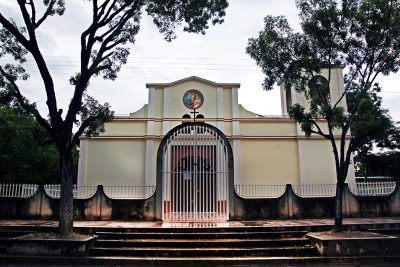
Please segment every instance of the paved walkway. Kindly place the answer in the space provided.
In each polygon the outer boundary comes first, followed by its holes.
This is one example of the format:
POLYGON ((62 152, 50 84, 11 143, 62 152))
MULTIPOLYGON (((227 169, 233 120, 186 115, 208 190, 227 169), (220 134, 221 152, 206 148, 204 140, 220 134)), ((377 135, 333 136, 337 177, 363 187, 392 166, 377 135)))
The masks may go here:
MULTIPOLYGON (((279 227, 324 226, 334 226, 334 219, 294 219, 292 220, 268 220, 246 221, 233 221, 217 223, 210 223, 206 222, 202 223, 171 223, 147 221, 74 221, 74 227, 83 228, 99 227, 110 228, 152 228, 191 227, 205 228, 208 227, 247 227, 251 226, 258 227, 279 227)), ((343 224, 346 226, 359 225, 391 225, 399 227, 400 225, 400 217, 379 217, 375 218, 347 218, 343 219, 343 224)), ((0 226, 27 226, 58 227, 58 221, 52 220, 0 220, 0 226)))

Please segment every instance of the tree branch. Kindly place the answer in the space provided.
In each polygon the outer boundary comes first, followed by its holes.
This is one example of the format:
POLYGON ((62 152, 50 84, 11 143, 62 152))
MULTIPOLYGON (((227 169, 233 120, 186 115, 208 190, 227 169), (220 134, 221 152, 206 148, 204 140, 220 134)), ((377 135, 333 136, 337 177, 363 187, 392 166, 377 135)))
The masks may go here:
MULTIPOLYGON (((35 33, 35 29, 28 11, 27 10, 25 4, 26 3, 25 0, 17 0, 18 3, 24 20, 25 25, 27 29, 30 39, 29 41, 32 42, 32 40, 36 40, 35 33)), ((29 50, 28 47, 27 49, 29 50)))
POLYGON ((46 120, 42 117, 38 111, 34 106, 34 105, 28 103, 24 97, 22 95, 19 88, 12 77, 0 66, 0 72, 7 80, 12 87, 13 89, 14 95, 16 98, 18 102, 23 109, 30 114, 32 114, 38 122, 38 123, 44 127, 51 137, 52 138, 54 138, 54 134, 53 130, 46 120))
POLYGON ((91 70, 92 73, 95 74, 99 73, 101 71, 109 68, 108 66, 104 65, 103 66, 97 67, 91 70))
POLYGON ((80 137, 83 133, 86 128, 93 122, 97 119, 97 116, 93 116, 95 117, 90 117, 83 121, 80 126, 78 130, 74 135, 71 142, 70 146, 72 146, 79 143, 78 142, 78 141, 80 137))
POLYGON ((51 0, 51 1, 43 16, 39 19, 37 23, 34 23, 33 21, 34 28, 37 29, 46 19, 50 14, 52 9, 53 9, 54 5, 56 1, 57 0, 51 0))
POLYGON ((15 26, 0 13, 0 24, 12 34, 18 41, 20 43, 26 48, 30 46, 29 41, 15 26))
POLYGON ((51 76, 45 61, 39 49, 35 34, 35 30, 32 24, 30 16, 25 6, 26 2, 25 0, 17 0, 23 17, 26 28, 27 28, 30 39, 28 40, 7 20, 0 14, 0 22, 6 29, 10 31, 22 46, 30 52, 34 59, 37 65, 39 71, 43 80, 46 92, 47 98, 46 104, 48 105, 52 127, 58 128, 60 123, 62 120, 60 114, 58 114, 57 106, 57 102, 54 89, 54 83, 51 76))
POLYGON ((118 2, 118 0, 113 0, 109 6, 108 4, 108 9, 102 19, 98 16, 107 9, 107 5, 110 1, 105 2, 99 7, 97 5, 97 1, 93 1, 93 13, 98 15, 94 16, 92 23, 89 27, 81 36, 81 76, 75 87, 74 95, 70 103, 67 115, 66 116, 65 122, 71 129, 73 126, 74 119, 80 108, 83 94, 89 80, 91 76, 95 74, 94 70, 99 70, 97 67, 113 53, 109 53, 107 57, 103 57, 104 53, 111 50, 124 41, 124 38, 119 39, 109 46, 109 43, 114 41, 116 37, 120 34, 129 19, 131 19, 134 15, 133 11, 136 10, 140 1, 134 0, 125 1, 117 10, 113 10, 113 8, 118 2), (113 21, 111 20, 123 11, 123 14, 117 23, 117 27, 112 31, 105 31, 110 34, 102 41, 98 52, 95 59, 92 60, 92 64, 90 64, 90 58, 92 54, 94 45, 96 41, 96 32, 104 26, 113 21), (124 10, 133 3, 136 3, 128 10, 124 10), (100 13, 97 12, 100 7, 100 13))
POLYGON ((31 6, 31 23, 34 24, 35 24, 36 16, 36 11, 35 7, 34 2, 33 0, 29 0, 29 3, 26 3, 31 6))
MULTIPOLYGON (((99 17, 102 17, 110 0, 106 0, 102 5, 101 4, 99 8, 100 10, 99 14, 98 12, 99 17)), ((112 9, 110 8, 109 8, 106 13, 104 17, 108 17, 112 9)), ((113 0, 113 3, 111 3, 110 7, 114 6, 116 4, 117 0, 113 0)))
POLYGON ((99 27, 102 27, 108 24, 109 23, 119 14, 126 8, 134 2, 135 2, 134 6, 124 13, 126 14, 137 7, 138 1, 136 0, 127 0, 120 8, 116 10, 112 13, 111 12, 116 1, 116 0, 113 1, 115 2, 111 5, 110 6, 105 15, 104 18, 99 21, 99 27))

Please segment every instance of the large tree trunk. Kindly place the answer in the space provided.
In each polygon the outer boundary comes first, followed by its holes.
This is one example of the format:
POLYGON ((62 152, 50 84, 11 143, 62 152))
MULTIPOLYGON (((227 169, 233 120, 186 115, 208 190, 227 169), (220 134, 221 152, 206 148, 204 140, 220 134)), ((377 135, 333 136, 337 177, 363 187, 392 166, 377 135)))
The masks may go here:
POLYGON ((343 229, 343 223, 342 204, 342 199, 344 183, 342 183, 338 181, 336 185, 336 189, 335 208, 335 220, 334 229, 337 231, 342 231, 343 229))
POLYGON ((63 151, 59 151, 60 153, 60 165, 61 187, 60 198, 59 229, 59 233, 63 235, 67 235, 73 233, 73 190, 72 167, 72 154, 70 149, 64 149, 63 151))

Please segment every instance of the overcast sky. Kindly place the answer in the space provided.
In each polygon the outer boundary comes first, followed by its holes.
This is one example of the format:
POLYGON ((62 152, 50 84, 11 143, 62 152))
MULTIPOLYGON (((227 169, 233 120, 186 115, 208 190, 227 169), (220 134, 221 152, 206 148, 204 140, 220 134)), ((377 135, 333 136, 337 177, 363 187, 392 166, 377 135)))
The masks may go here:
MULTIPOLYGON (((156 82, 169 82, 195 75, 212 81, 240 83, 239 102, 247 109, 263 115, 281 115, 279 91, 278 87, 269 92, 262 91, 263 75, 252 59, 244 52, 249 37, 255 37, 263 27, 263 18, 267 15, 283 15, 287 17, 292 27, 296 30, 300 29, 294 0, 230 0, 224 23, 210 28, 205 35, 177 32, 178 38, 170 43, 166 42, 148 17, 143 16, 140 31, 132 48, 129 60, 115 81, 105 81, 99 78, 91 81, 88 92, 101 102, 109 102, 117 115, 129 114, 141 108, 148 100, 148 92, 144 84, 156 82)), ((40 29, 40 45, 51 70, 56 85, 59 104, 64 109, 72 95, 73 87, 69 85, 68 78, 79 70, 79 41, 81 31, 89 25, 91 2, 82 0, 68 0, 66 4, 66 13, 61 17, 50 17, 40 29)), ((394 120, 400 120, 400 91, 398 87, 399 75, 394 75, 380 79, 383 91, 384 106, 389 109, 394 120)), ((29 61, 27 66, 31 75, 29 82, 20 84, 24 94, 32 101, 37 103, 43 114, 47 112, 43 87, 38 73, 33 61, 29 61)), ((20 16, 14 1, 3 0, 0 4, 1 13, 19 20, 20 16)))

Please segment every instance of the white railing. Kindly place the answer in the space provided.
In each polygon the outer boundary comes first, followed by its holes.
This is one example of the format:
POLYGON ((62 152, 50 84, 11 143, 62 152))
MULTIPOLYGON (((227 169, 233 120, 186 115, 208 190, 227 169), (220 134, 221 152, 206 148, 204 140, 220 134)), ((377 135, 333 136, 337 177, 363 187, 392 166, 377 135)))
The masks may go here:
MULTIPOLYGON (((78 185, 80 186, 74 185, 73 188, 73 197, 76 199, 86 199, 91 197, 95 194, 97 190, 97 186, 89 185, 78 185)), ((48 184, 43 186, 46 192, 50 197, 55 198, 60 198, 60 191, 61 186, 58 184, 48 184)))
POLYGON ((299 185, 292 185, 293 192, 298 196, 301 197, 305 197, 309 198, 314 197, 332 197, 336 195, 336 184, 301 184, 299 185))
MULTIPOLYGON (((156 186, 128 185, 104 185, 104 192, 109 198, 116 199, 145 199, 151 197, 155 192, 156 186)), ((358 182, 348 184, 350 192, 357 196, 386 196, 392 194, 396 188, 396 181, 375 181, 373 182, 358 182)), ((286 185, 262 185, 236 184, 235 189, 236 193, 241 197, 250 199, 254 198, 277 198, 283 195, 286 189, 286 185)), ((336 184, 304 184, 300 185, 291 185, 295 194, 301 197, 331 197, 335 196, 336 190, 336 184)), ((38 185, 34 184, 0 184, 0 197, 11 197, 28 198, 34 195, 38 189, 38 185)), ((73 194, 75 199, 82 199, 89 198, 95 194, 97 190, 97 186, 88 185, 80 186, 74 185, 73 194)), ((60 198, 60 185, 56 184, 44 185, 45 192, 52 198, 60 198)))
POLYGON ((113 199, 145 199, 150 197, 154 194, 155 190, 155 186, 132 185, 131 185, 104 185, 103 187, 105 195, 110 198, 113 199))
POLYGON ((0 197, 13 197, 24 198, 28 198, 32 196, 37 192, 38 186, 39 185, 33 184, 0 184, 0 197))
MULTIPOLYGON (((236 193, 240 196, 247 199, 258 198, 276 198, 281 196, 285 193, 286 185, 252 185, 236 184, 235 189, 236 193)), ((349 189, 355 196, 387 196, 394 192, 396 188, 396 182, 392 181, 380 181, 376 182, 360 182, 348 184, 349 189)), ((336 184, 301 184, 299 185, 292 185, 293 192, 298 196, 307 198, 320 197, 334 197, 336 194, 336 184)))
POLYGON ((356 182, 360 181, 364 182, 365 181, 370 181, 378 182, 385 181, 394 181, 394 178, 389 176, 368 176, 366 180, 365 177, 361 177, 359 176, 354 178, 356 182))
POLYGON ((238 195, 243 198, 277 198, 281 196, 285 193, 286 187, 286 185, 258 185, 242 184, 239 184, 235 185, 235 190, 238 195))
POLYGON ((354 195, 361 196, 385 196, 389 195, 395 191, 396 187, 396 182, 394 181, 379 181, 375 182, 360 182, 349 184, 349 189, 354 195))

